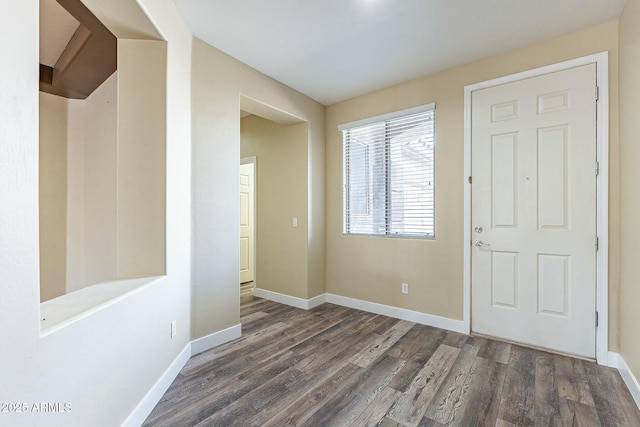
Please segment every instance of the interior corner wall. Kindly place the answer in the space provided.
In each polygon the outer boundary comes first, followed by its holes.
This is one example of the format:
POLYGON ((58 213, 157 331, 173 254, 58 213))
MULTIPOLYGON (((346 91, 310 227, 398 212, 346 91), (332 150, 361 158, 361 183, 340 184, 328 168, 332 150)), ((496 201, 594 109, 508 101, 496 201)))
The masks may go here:
POLYGON ((241 120, 241 158, 256 156, 257 160, 256 171, 256 261, 255 282, 257 288, 305 299, 307 298, 307 289, 303 286, 307 281, 307 237, 308 233, 307 208, 307 152, 308 124, 304 123, 286 126, 252 115, 241 120), (294 216, 298 221, 297 227, 293 227, 292 222, 294 216))
POLYGON ((326 107, 317 103, 314 107, 314 114, 310 115, 311 121, 307 123, 308 139, 308 157, 307 161, 308 167, 308 219, 307 256, 308 284, 306 298, 310 299, 326 293, 326 225, 325 221, 326 207, 325 181, 326 173, 325 163, 326 147, 325 133, 326 107))
POLYGON ((459 320, 463 319, 463 253, 464 179, 463 172, 464 150, 464 86, 471 84, 604 51, 609 51, 610 92, 610 172, 610 239, 612 247, 610 254, 610 345, 614 350, 617 345, 617 301, 619 252, 616 248, 620 238, 620 231, 615 220, 619 210, 618 188, 619 184, 618 169, 617 97, 618 21, 612 21, 595 27, 503 54, 474 62, 329 106, 327 110, 326 130, 327 168, 326 190, 327 204, 327 292, 344 296, 403 308, 459 320), (436 236, 434 240, 342 236, 342 140, 337 125, 432 102, 436 102, 436 151, 435 156, 436 184, 436 236), (409 283, 410 296, 401 294, 401 282, 409 283))
POLYGON ((199 338, 229 327, 239 324, 239 196, 240 122, 240 97, 243 95, 308 122, 308 143, 306 164, 308 176, 307 191, 304 197, 309 207, 307 242, 305 253, 309 270, 300 294, 307 299, 312 292, 324 291, 324 106, 245 65, 198 39, 193 40, 192 85, 193 181, 193 234, 192 323, 192 339, 199 338))
POLYGON ((39 97, 39 164, 40 250, 40 300, 45 301, 65 294, 66 290, 67 212, 67 116, 68 108, 67 99, 40 92, 39 97))
POLYGON ((118 50, 117 171, 117 216, 117 274, 118 278, 161 275, 165 273, 165 268, 166 149, 166 77, 167 43, 163 41, 147 40, 128 40, 118 39, 118 50))
POLYGON ((67 185, 68 191, 67 214, 67 264, 69 271, 67 283, 67 293, 109 280, 114 280, 117 276, 116 216, 117 212, 117 98, 118 74, 117 71, 84 100, 69 99, 68 136, 68 162, 67 185))
POLYGON ((67 244, 66 257, 67 277, 65 294, 86 287, 85 274, 84 230, 85 214, 84 208, 85 198, 84 192, 85 170, 85 160, 84 127, 82 119, 72 119, 72 117, 83 115, 82 105, 76 100, 67 100, 68 107, 67 166, 67 197, 66 222, 67 244))
POLYGON ((620 352, 636 378, 640 378, 640 340, 638 334, 638 326, 640 322, 640 267, 638 261, 640 257, 640 200, 637 183, 640 178, 639 166, 640 160, 640 88, 640 0, 628 0, 620 20, 620 146, 621 254, 620 317, 620 352))

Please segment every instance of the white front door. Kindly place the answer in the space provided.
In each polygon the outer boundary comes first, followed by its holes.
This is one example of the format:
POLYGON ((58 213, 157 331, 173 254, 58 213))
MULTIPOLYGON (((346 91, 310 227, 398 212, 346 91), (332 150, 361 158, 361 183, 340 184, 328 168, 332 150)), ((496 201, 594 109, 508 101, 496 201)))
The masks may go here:
POLYGON ((240 164, 240 282, 243 283, 249 282, 254 280, 254 198, 254 187, 255 163, 240 164))
POLYGON ((472 250, 472 331, 479 333, 590 358, 595 358, 596 257, 596 64, 591 64, 475 91, 472 95, 472 250))

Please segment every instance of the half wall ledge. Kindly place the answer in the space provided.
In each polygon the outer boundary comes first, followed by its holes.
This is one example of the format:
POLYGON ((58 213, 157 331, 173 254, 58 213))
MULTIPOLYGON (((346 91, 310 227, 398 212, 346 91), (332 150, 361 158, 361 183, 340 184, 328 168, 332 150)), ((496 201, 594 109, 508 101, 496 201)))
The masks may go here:
POLYGON ((162 281, 167 276, 151 276, 117 280, 99 283, 41 303, 40 308, 40 315, 41 337, 49 335, 70 325, 145 289, 155 283, 162 281))

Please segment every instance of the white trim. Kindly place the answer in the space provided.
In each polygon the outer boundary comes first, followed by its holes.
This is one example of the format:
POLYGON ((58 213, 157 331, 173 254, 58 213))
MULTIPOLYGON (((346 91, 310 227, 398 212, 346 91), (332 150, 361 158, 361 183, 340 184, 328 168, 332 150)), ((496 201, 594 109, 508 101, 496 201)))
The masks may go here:
POLYGON ((326 302, 386 316, 398 319, 410 321, 421 324, 426 325, 461 333, 465 333, 465 330, 463 321, 438 316, 401 308, 371 302, 327 293, 326 296, 326 302))
POLYGON ((638 408, 640 409, 640 384, 634 375, 624 359, 620 354, 613 352, 608 352, 608 366, 617 369, 620 373, 638 408))
POLYGON ((237 338, 241 336, 241 325, 239 324, 231 327, 189 342, 146 394, 122 424, 123 427, 142 425, 146 419, 161 399, 187 362, 192 356, 220 345, 237 338))
POLYGON ((466 333, 463 321, 438 316, 415 311, 347 297, 328 293, 317 296, 307 300, 275 292, 257 288, 254 293, 255 296, 261 298, 302 309, 307 310, 318 306, 326 302, 347 307, 418 323, 461 333, 466 333))
POLYGON ((259 288, 254 288, 254 296, 276 302, 298 308, 307 310, 318 306, 326 302, 324 294, 315 297, 310 299, 304 299, 283 294, 259 288))
POLYGON ((191 343, 187 343, 185 347, 155 383, 121 425, 125 427, 132 426, 141 426, 160 400, 191 356, 191 343))
POLYGON ((191 341, 191 355, 195 355, 240 337, 241 335, 241 324, 238 324, 231 327, 191 341))
POLYGON ((308 308, 311 309, 326 303, 326 294, 322 294, 308 300, 308 308))
POLYGON ((463 271, 463 320, 465 333, 470 335, 471 329, 471 185, 469 181, 471 174, 471 91, 467 85, 464 89, 464 148, 463 159, 464 163, 463 167, 464 177, 463 207, 464 211, 463 220, 463 236, 464 240, 463 249, 463 256, 464 260, 463 271))
POLYGON ((464 224, 463 321, 466 333, 471 332, 471 253, 470 249, 471 235, 471 187, 467 180, 471 173, 471 96, 474 91, 581 66, 595 63, 597 69, 596 82, 599 88, 599 100, 597 104, 597 157, 600 167, 600 172, 597 178, 597 232, 599 239, 599 248, 597 255, 596 309, 599 313, 599 325, 596 331, 596 357, 598 363, 606 365, 609 354, 608 349, 608 244, 608 196, 609 184, 608 180, 609 170, 609 96, 608 51, 499 78, 466 86, 464 90, 464 224))
POLYGON ((599 248, 597 257, 596 309, 599 313, 599 325, 596 331, 596 357, 598 363, 606 365, 608 357, 609 304, 608 300, 609 294, 609 285, 608 281, 609 267, 608 261, 609 257, 609 91, 608 52, 603 52, 596 57, 597 77, 596 81, 599 89, 599 99, 597 105, 597 158, 600 169, 596 182, 597 190, 597 233, 599 240, 599 248))
POLYGON ((372 117, 370 117, 343 124, 338 125, 338 130, 341 131, 384 121, 428 111, 435 110, 435 102, 398 111, 388 113, 372 117))
POLYGON ((164 280, 167 276, 153 276, 116 280, 98 283, 43 302, 39 305, 40 313, 40 336, 44 337, 61 330, 106 308, 164 280))

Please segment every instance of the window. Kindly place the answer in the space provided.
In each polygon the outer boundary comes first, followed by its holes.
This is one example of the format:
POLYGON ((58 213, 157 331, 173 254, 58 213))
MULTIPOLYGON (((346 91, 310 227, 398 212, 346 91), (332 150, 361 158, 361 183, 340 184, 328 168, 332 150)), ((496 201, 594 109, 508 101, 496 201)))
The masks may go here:
POLYGON ((343 233, 353 235, 369 235, 398 237, 434 238, 434 126, 435 104, 423 106, 338 126, 343 133, 343 233))

